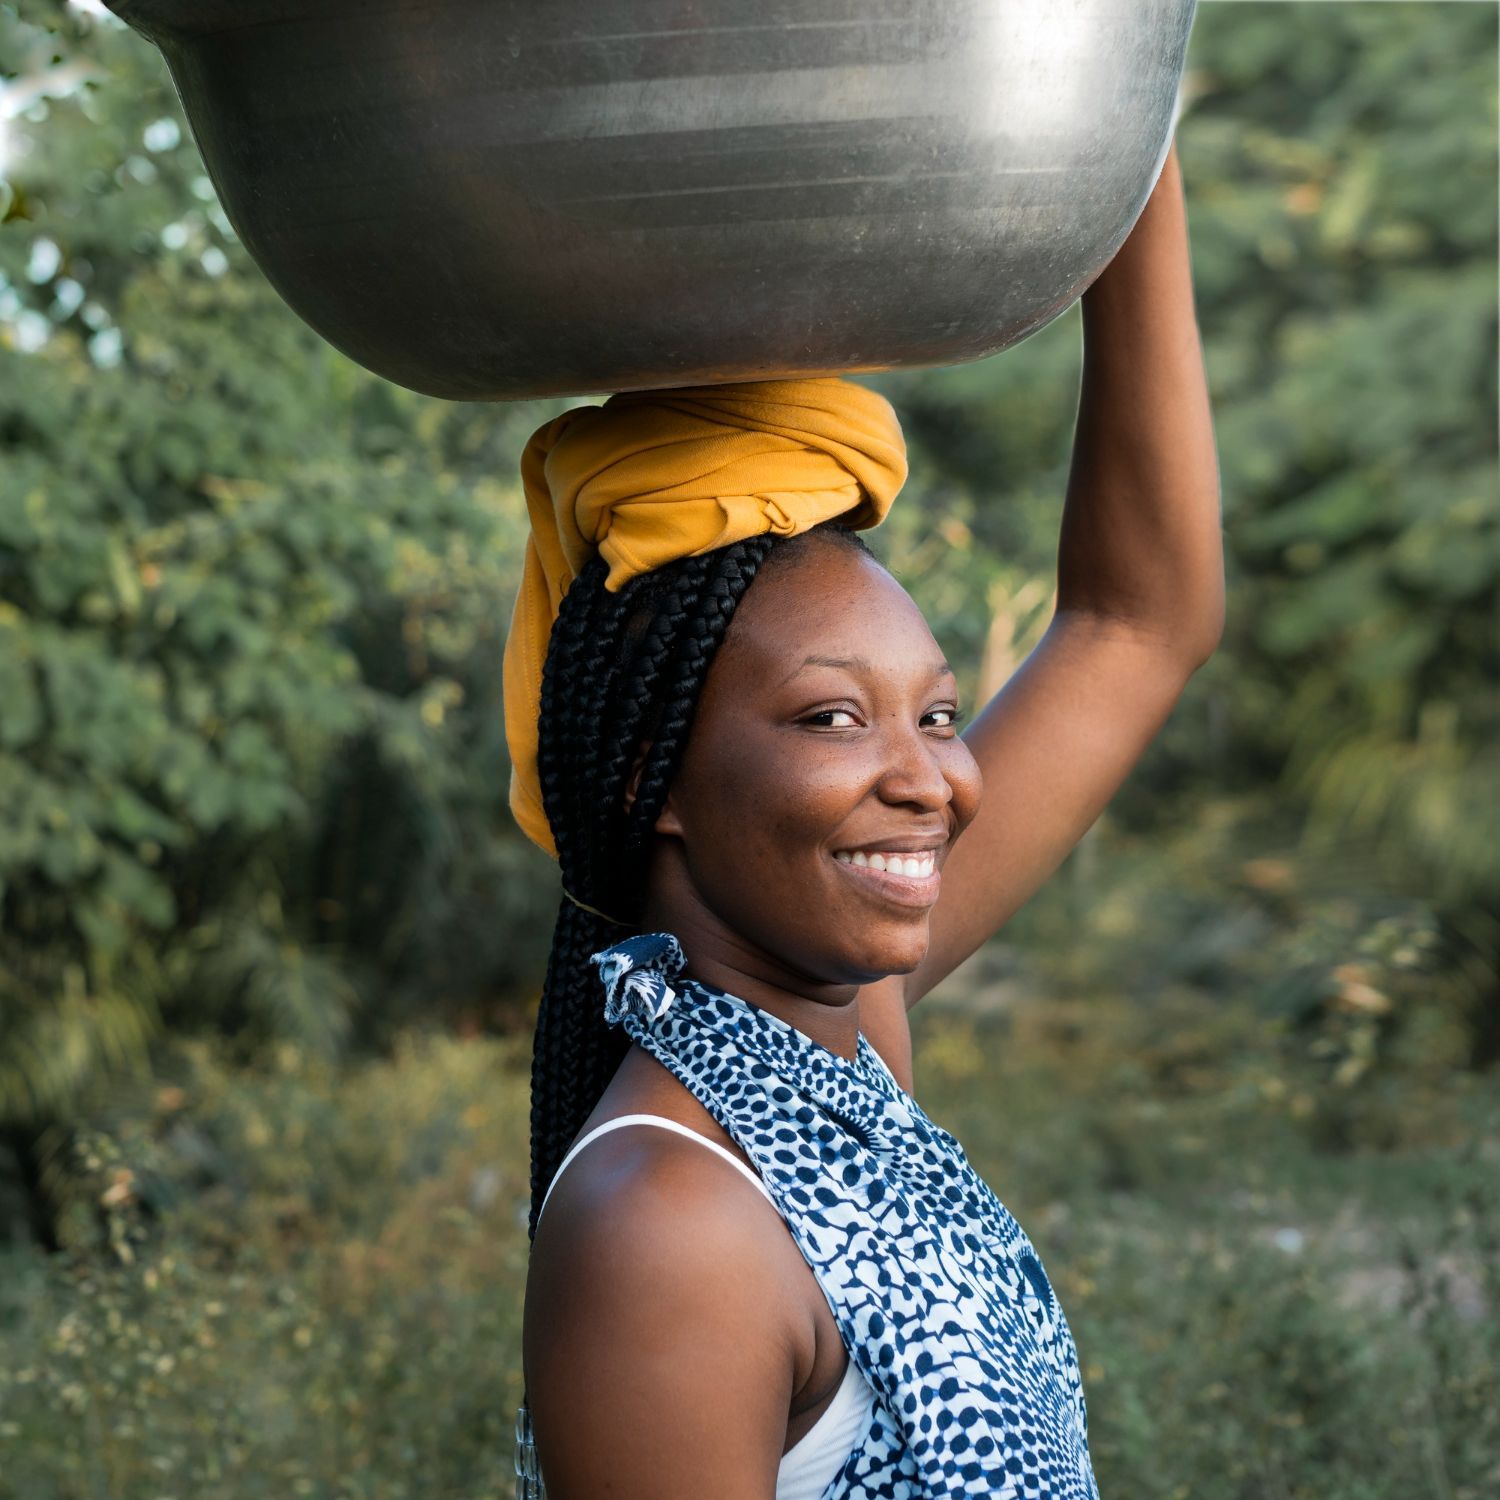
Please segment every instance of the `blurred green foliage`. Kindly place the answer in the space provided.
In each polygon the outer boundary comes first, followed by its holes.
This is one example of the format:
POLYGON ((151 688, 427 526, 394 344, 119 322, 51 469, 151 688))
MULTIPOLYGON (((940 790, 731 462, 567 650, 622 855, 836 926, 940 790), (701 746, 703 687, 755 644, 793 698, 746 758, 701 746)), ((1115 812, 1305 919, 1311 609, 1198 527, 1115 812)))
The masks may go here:
MULTIPOLYGON (((525 1248, 525 1047, 556 894, 554 870, 509 823, 499 659, 525 532, 515 463, 527 434, 567 403, 441 404, 379 381, 320 342, 273 294, 220 211, 158 54, 115 22, 50 0, 0 0, 0 82, 12 103, 0 190, 0 1244, 0 1500, 202 1493, 385 1497, 506 1494, 525 1248)), ((1496 7, 1458 3, 1248 3, 1199 7, 1179 136, 1223 479, 1228 633, 1102 821, 1003 935, 917 1013, 917 1084, 1040 1243, 1080 1340, 1102 1483, 1124 1495, 1476 1500, 1500 1489, 1500 1378, 1486 1332, 1500 1303, 1494 1065, 1500 1058, 1500 485, 1496 449, 1496 7)), ((976 365, 871 377, 900 411, 913 461, 907 492, 871 542, 919 601, 973 698, 1000 686, 1046 625, 1080 368, 1077 307, 1011 352, 976 365)))
POLYGON ((74 1139, 60 1255, 0 1254, 0 1496, 5 1500, 188 1496, 509 1499, 514 1411, 520 1399, 519 1337, 529 1195, 525 1087, 496 1088, 497 1079, 526 1076, 520 1039, 471 1040, 406 1035, 387 1059, 338 1071, 291 1046, 275 1049, 258 1069, 229 1066, 205 1043, 180 1043, 162 1081, 125 1090, 112 1128, 74 1139))
MULTIPOLYGON (((238 245, 205 177, 158 54, 113 20, 37 0, 0 8, 4 52, 34 97, 13 127, 15 196, 0 238, 0 443, 0 920, 0 1119, 32 1127, 78 1108, 93 1078, 142 1065, 160 1028, 203 1025, 250 1043, 288 1036, 327 1055, 425 1015, 523 1016, 548 924, 550 872, 505 817, 497 665, 524 532, 514 465, 524 436, 559 403, 440 404, 377 380, 324 345, 278 299, 238 245)), ((1229 634, 1113 811, 1134 826, 1161 818, 1164 795, 1250 789, 1300 810, 1306 849, 1361 852, 1371 882, 1433 899, 1454 958, 1473 974, 1474 1057, 1500 1050, 1493 972, 1500 885, 1495 387, 1493 18, 1481 6, 1206 6, 1192 40, 1183 141, 1199 302, 1220 437, 1232 592, 1229 634)), ((995 687, 1043 625, 1079 366, 1077 308, 1016 350, 980 365, 883 377, 913 443, 910 493, 875 539, 976 686, 995 687)))
MULTIPOLYGON (((1196 1500, 1408 1500, 1413 1494, 1487 1500, 1500 1473, 1500 1367, 1490 1310, 1500 1301, 1500 1097, 1476 1075, 1403 1068, 1399 1135, 1373 1152, 1327 1153, 1325 1068, 1265 1020, 1254 993, 1211 994, 1181 984, 1145 1003, 1138 995, 1061 1000, 1042 992, 987 1011, 989 973, 922 1006, 914 1016, 916 1087, 1036 1239, 1079 1344, 1102 1492, 1196 1500)), ((511 1421, 520 1395, 520 1323, 527 1250, 525 1039, 405 1034, 388 1056, 333 1067, 288 1044, 247 1068, 202 1039, 178 1043, 160 1080, 121 1090, 110 1129, 77 1137, 59 1255, 0 1248, 0 1500, 147 1500, 190 1495, 338 1500, 496 1500, 510 1494, 511 1421)), ((1340 1098, 1379 1100, 1369 1075, 1340 1088, 1340 1098)))
MULTIPOLYGON (((1180 984, 1155 993, 1062 1000, 1035 992, 986 1007, 985 990, 1018 983, 1015 971, 982 973, 913 1020, 917 1093, 942 1102, 938 1115, 1038 1243, 1079 1346, 1101 1493, 1220 1500, 1381 1500, 1420 1495, 1482 1500, 1500 1477, 1500 1359, 1493 1342, 1493 1309, 1500 1304, 1500 1194, 1496 1190, 1500 1095, 1480 1077, 1434 1066, 1428 1049, 1338 1086, 1289 1024, 1268 1026, 1254 991, 1211 992, 1180 984), (1329 1152, 1331 1123, 1344 1135, 1336 1155, 1329 1152)), ((988 954, 989 969, 1004 970, 1004 954, 988 954)))
MULTIPOLYGON (((1144 830, 1199 819, 1226 793, 1238 799, 1247 846, 1271 816, 1297 824, 1296 857, 1359 893, 1428 901, 1453 971, 1463 975, 1474 1065, 1500 1061, 1500 471, 1497 465, 1496 11, 1462 4, 1248 4, 1201 6, 1190 47, 1180 138, 1196 291, 1220 451, 1229 603, 1225 638, 1109 811, 1110 822, 1144 830)), ((921 503, 888 521, 894 563, 964 661, 983 644, 986 615, 1014 614, 1020 648, 1000 653, 1012 665, 1049 618, 1034 586, 1053 566, 1057 498, 1065 488, 1080 346, 1077 308, 1017 349, 978 365, 890 377, 883 384, 904 417, 921 503), (973 538, 966 561, 947 551, 957 535, 973 538)))
POLYGON ((548 922, 541 862, 507 826, 498 660, 522 543, 514 460, 532 413, 440 405, 378 381, 327 348, 281 304, 229 233, 156 53, 110 19, 94 21, 57 6, 29 7, 55 34, 0 9, 0 51, 44 90, 23 117, 33 150, 15 163, 21 188, 0 237, 0 447, 0 921, 0 1120, 33 1124, 73 1111, 96 1074, 141 1063, 158 1028, 203 1025, 250 1042, 284 1036, 331 1055, 360 1027, 368 1041, 399 1022, 517 993, 537 972, 548 922), (56 100, 44 95, 53 53, 92 67, 96 79, 56 100))

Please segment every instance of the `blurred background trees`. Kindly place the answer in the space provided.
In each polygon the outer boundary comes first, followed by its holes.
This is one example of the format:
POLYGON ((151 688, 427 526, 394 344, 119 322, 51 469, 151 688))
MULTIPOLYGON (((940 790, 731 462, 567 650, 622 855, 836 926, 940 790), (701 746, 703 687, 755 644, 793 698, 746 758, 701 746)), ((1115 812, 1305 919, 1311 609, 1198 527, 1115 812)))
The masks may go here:
POLYGON ((513 471, 533 410, 444 406, 375 380, 321 343, 281 303, 242 252, 218 207, 158 56, 112 19, 47 4, 0 12, 4 55, 17 61, 6 95, 33 99, 8 127, 13 198, 0 240, 0 442, 0 869, 5 945, 0 971, 0 1118, 19 1125, 68 1115, 95 1074, 136 1061, 159 1029, 204 1026, 249 1041, 281 1036, 328 1053, 414 1015, 452 1014, 524 993, 545 950, 546 880, 507 825, 497 666, 523 538, 513 471))
MULTIPOLYGON (((352 1182, 419 1171, 342 1115, 365 1065, 402 1065, 440 1139, 459 1114, 505 1132, 504 1165, 453 1209, 524 1192, 524 1053, 556 898, 555 872, 508 820, 499 663, 525 532, 516 458, 533 428, 569 403, 443 404, 382 382, 321 343, 274 295, 223 218, 157 52, 92 5, 3 0, 0 25, 0 1240, 116 1259, 145 1252, 152 1218, 221 1187, 310 1214, 356 1201, 352 1182), (480 1078, 442 1038, 496 1037, 493 1117, 480 1078)), ((1198 300, 1220 445, 1230 592, 1227 636, 1114 804, 1046 890, 947 989, 968 1014, 1033 991, 1078 1048, 1097 1028, 1116 1036, 1125 1097, 1255 1099, 1291 1114, 1317 1152, 1435 1147, 1471 1131, 1457 1101, 1492 1094, 1500 1047, 1500 500, 1496 437, 1496 7, 1440 3, 1205 3, 1197 14, 1180 135, 1198 300)), ((1077 307, 1014 350, 976 365, 871 378, 902 415, 913 462, 907 493, 870 541, 922 604, 973 698, 1001 684, 1046 625, 1082 350, 1077 307)), ((956 1101, 974 1088, 975 1034, 936 1005, 917 1021, 919 1061, 956 1101)), ((1099 1119, 1064 1154, 1098 1162, 1099 1183, 1141 1183, 1145 1148, 1099 1119)), ((1456 1404, 1437 1423, 1475 1445, 1474 1474, 1500 1450, 1456 1404)), ((1128 1402, 1102 1420, 1123 1473, 1134 1463, 1128 1402)), ((1072 1051, 1063 1073, 1106 1064, 1072 1051)))

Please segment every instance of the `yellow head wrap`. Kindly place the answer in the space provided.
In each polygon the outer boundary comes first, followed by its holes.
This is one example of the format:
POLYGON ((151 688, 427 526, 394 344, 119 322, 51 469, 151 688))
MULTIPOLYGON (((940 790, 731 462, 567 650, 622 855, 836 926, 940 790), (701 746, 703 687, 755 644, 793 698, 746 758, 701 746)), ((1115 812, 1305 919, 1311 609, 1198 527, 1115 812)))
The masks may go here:
POLYGON ((617 592, 630 578, 668 563, 768 532, 790 537, 838 515, 858 529, 881 522, 907 477, 905 445, 895 412, 881 395, 840 377, 770 381, 614 394, 602 405, 573 408, 536 429, 522 454, 521 470, 531 529, 502 667, 506 736, 512 763, 510 807, 525 834, 556 859, 556 850, 543 807, 537 771, 538 717, 545 655, 562 597, 582 566, 597 552, 609 562, 606 588, 617 592))

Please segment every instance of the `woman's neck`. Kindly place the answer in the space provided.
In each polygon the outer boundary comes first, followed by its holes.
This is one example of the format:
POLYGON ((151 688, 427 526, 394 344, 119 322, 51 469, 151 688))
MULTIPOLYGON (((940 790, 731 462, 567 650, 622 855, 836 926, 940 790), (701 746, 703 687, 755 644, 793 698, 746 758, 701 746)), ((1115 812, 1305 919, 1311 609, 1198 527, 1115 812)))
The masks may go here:
POLYGON ((648 899, 641 919, 642 931, 668 931, 677 938, 687 959, 686 975, 723 990, 783 1020, 821 1046, 847 1060, 856 1058, 859 1024, 858 983, 831 984, 810 977, 736 933, 695 897, 688 899, 648 899))

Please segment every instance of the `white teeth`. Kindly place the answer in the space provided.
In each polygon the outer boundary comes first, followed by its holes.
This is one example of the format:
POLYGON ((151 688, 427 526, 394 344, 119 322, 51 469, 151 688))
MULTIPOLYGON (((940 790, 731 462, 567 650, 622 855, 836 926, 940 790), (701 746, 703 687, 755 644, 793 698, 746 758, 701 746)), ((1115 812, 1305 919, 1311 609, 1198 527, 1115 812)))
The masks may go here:
POLYGON ((873 853, 869 855, 863 851, 836 851, 834 856, 839 862, 899 875, 909 878, 927 878, 935 873, 935 854, 932 850, 910 855, 873 853))

